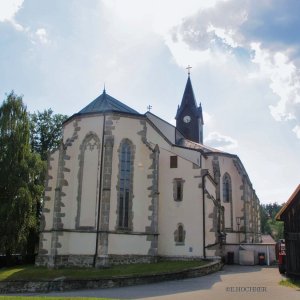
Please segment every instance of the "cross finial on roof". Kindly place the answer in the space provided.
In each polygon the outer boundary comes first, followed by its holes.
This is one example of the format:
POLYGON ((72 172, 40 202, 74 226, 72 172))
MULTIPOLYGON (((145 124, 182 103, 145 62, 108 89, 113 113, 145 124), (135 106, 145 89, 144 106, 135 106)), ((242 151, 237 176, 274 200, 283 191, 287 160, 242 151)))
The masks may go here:
POLYGON ((105 82, 104 84, 103 93, 106 93, 105 82))
POLYGON ((190 76, 190 69, 192 68, 189 64, 187 68, 186 68, 188 71, 188 76, 190 76))
POLYGON ((152 108, 152 106, 150 105, 148 105, 147 108, 148 112, 149 110, 149 113, 152 108))

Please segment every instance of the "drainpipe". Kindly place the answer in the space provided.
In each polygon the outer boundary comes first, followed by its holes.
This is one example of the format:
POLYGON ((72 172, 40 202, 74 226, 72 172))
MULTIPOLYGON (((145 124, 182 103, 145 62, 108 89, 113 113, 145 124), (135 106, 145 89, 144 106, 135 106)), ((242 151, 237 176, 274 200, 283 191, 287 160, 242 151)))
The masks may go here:
POLYGON ((99 238, 100 220, 101 205, 102 191, 102 184, 103 170, 104 150, 104 145, 105 139, 104 141, 105 133, 105 129, 106 115, 104 114, 103 122, 102 139, 101 150, 100 165, 100 169, 99 188, 99 193, 98 208, 96 232, 96 244, 94 257, 93 262, 93 267, 96 267, 96 263, 98 252, 98 242, 99 238))
POLYGON ((216 182, 215 182, 213 177, 209 174, 207 170, 206 169, 206 173, 203 175, 202 176, 202 189, 203 207, 203 256, 205 260, 206 258, 206 253, 205 230, 205 181, 206 183, 205 178, 208 177, 215 186, 216 184, 216 182))

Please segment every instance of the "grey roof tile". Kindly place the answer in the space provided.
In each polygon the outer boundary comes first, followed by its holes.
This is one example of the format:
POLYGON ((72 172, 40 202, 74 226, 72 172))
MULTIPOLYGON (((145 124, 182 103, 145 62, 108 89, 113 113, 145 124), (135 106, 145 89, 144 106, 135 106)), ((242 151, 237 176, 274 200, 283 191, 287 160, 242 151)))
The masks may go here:
POLYGON ((105 90, 104 90, 102 94, 85 107, 77 113, 80 114, 100 113, 103 112, 120 112, 132 114, 139 114, 138 112, 128 106, 116 99, 107 94, 105 90))

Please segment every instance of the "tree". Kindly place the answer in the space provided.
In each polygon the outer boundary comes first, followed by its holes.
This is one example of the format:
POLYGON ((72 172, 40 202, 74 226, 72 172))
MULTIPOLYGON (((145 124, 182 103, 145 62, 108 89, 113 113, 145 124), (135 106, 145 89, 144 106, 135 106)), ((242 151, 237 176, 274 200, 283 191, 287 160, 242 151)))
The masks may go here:
POLYGON ((41 112, 30 114, 30 120, 31 142, 31 146, 33 150, 41 155, 42 160, 47 160, 48 152, 58 147, 61 141, 62 135, 62 123, 68 118, 66 115, 58 114, 53 114, 53 110, 49 109, 41 112))
POLYGON ((37 232, 38 221, 36 217, 37 213, 37 204, 42 197, 43 187, 39 182, 44 170, 43 163, 38 154, 31 152, 29 140, 30 133, 29 128, 29 120, 26 108, 22 101, 22 97, 18 96, 12 91, 7 97, 0 108, 0 220, 0 253, 5 253, 8 257, 13 253, 19 252, 26 253, 28 236, 33 232, 37 232))
POLYGON ((267 210, 266 212, 265 206, 263 203, 261 206, 260 204, 260 209, 261 225, 261 232, 264 234, 271 234, 271 228, 269 222, 268 223, 269 217, 267 210))
POLYGON ((282 239, 284 234, 283 233, 283 222, 277 221, 275 219, 276 214, 278 213, 282 206, 283 205, 280 205, 275 202, 276 203, 272 203, 264 204, 260 205, 261 223, 261 232, 264 234, 269 234, 276 240, 282 239))
POLYGON ((263 204, 263 206, 268 215, 271 219, 275 219, 276 214, 278 213, 282 206, 275 202, 276 203, 273 203, 263 204))

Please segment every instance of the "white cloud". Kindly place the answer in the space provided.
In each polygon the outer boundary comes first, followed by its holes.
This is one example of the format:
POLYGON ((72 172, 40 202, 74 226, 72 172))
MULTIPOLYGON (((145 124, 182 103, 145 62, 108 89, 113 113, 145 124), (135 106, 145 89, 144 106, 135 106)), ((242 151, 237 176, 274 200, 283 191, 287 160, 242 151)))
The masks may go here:
POLYGON ((223 135, 221 133, 214 131, 215 132, 210 132, 204 141, 204 144, 208 144, 207 145, 218 149, 224 151, 228 151, 234 149, 238 147, 238 143, 236 140, 229 136, 223 135))
POLYGON ((223 9, 226 4, 226 1, 219 1, 215 7, 198 10, 191 16, 187 17, 174 28, 172 34, 177 37, 180 36, 185 43, 189 45, 191 49, 202 51, 209 49, 215 51, 234 48, 241 44, 243 40, 238 29, 247 19, 247 14, 243 6, 238 5, 234 10, 226 10, 226 18, 224 18, 224 13, 223 9))
POLYGON ((296 125, 293 129, 293 131, 296 135, 299 140, 300 138, 300 126, 298 125, 296 125))
MULTIPOLYGON (((254 56, 252 61, 259 66, 260 75, 270 80, 270 88, 274 94, 278 96, 279 100, 276 105, 269 106, 271 114, 276 121, 300 120, 300 77, 295 64, 291 61, 285 53, 279 52, 273 52, 269 50, 261 48, 260 44, 254 43, 250 45, 254 51, 254 56)), ((297 133, 298 139, 300 137, 297 133)))
POLYGON ((212 115, 205 111, 203 111, 203 116, 204 122, 206 126, 207 128, 207 126, 211 126, 214 122, 214 119, 212 115))
POLYGON ((214 32, 215 35, 222 40, 223 43, 226 44, 231 47, 234 48, 238 47, 239 45, 235 40, 234 38, 235 34, 235 30, 231 29, 233 28, 228 29, 224 28, 216 27, 211 24, 210 24, 207 29, 207 32, 214 32))
POLYGON ((298 21, 285 23, 285 19, 278 19, 282 10, 286 16, 293 15, 293 8, 288 9, 279 3, 271 3, 272 8, 271 17, 268 13, 270 6, 269 1, 262 1, 258 6, 251 1, 241 1, 233 0, 225 2, 220 1, 213 7, 198 10, 192 15, 188 16, 175 26, 174 26, 166 43, 169 48, 176 63, 181 66, 191 64, 195 67, 204 62, 217 65, 221 68, 225 65, 229 66, 227 73, 234 76, 236 81, 244 80, 249 83, 255 79, 263 81, 269 80, 269 87, 275 96, 273 104, 269 106, 270 113, 275 120, 280 121, 300 120, 300 74, 296 59, 300 48, 294 45, 297 34, 291 26, 298 21), (289 25, 289 29, 283 37, 281 31, 278 36, 271 34, 274 26, 280 30, 289 25), (246 76, 239 76, 238 68, 242 60, 245 64, 246 76), (258 72, 249 73, 254 67, 258 67, 258 72))
POLYGON ((182 66, 180 67, 185 67, 188 65, 192 65, 193 67, 197 67, 198 65, 207 61, 211 61, 212 59, 212 53, 211 53, 210 49, 204 50, 205 51, 192 50, 187 44, 182 41, 181 37, 177 37, 179 38, 175 41, 170 38, 166 38, 165 42, 172 54, 172 56, 177 65, 182 66))
POLYGON ((17 12, 21 7, 24 1, 25 0, 1 0, 0 5, 0 21, 2 22, 7 21, 11 21, 14 17, 17 12))
POLYGON ((36 30, 35 34, 38 39, 42 44, 45 44, 49 43, 49 42, 46 30, 45 28, 40 28, 36 30))
POLYGON ((200 9, 212 7, 218 2, 226 0, 191 0, 187 1, 175 0, 146 0, 142 1, 138 0, 104 0, 105 5, 113 11, 119 19, 123 20, 128 24, 140 25, 135 30, 148 30, 153 31, 163 36, 167 34, 172 27, 180 23, 185 16, 188 16, 193 14, 200 9))
POLYGON ((0 22, 9 22, 14 26, 16 30, 21 31, 24 29, 23 26, 17 23, 14 18, 16 14, 22 6, 24 0, 1 0, 0 5, 0 22))

